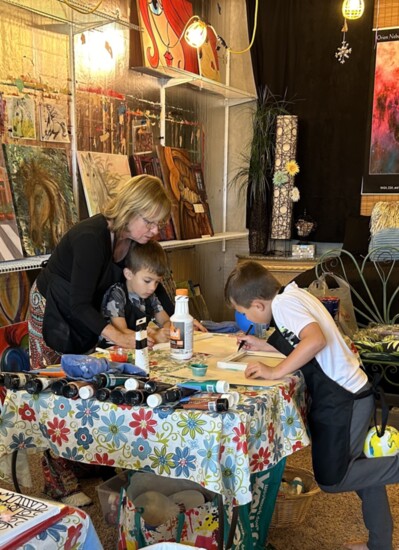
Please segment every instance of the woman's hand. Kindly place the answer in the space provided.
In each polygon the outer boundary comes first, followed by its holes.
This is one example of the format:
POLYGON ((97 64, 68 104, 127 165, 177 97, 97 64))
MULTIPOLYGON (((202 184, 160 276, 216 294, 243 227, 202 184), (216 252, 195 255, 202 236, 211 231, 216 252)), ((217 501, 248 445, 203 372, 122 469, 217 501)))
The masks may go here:
POLYGON ((147 330, 148 339, 150 338, 153 340, 154 344, 157 343, 165 343, 169 342, 170 338, 170 331, 169 327, 162 328, 148 327, 147 330))
POLYGON ((208 332, 208 331, 201 323, 201 322, 195 319, 194 320, 194 330, 204 332, 208 332))

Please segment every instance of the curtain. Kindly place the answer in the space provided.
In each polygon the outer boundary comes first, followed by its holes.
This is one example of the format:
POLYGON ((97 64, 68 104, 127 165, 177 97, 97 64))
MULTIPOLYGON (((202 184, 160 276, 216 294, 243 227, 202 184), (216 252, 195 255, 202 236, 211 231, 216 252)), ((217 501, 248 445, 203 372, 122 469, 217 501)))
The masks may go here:
MULTIPOLYGON (((284 97, 288 100, 290 113, 298 116, 298 134, 297 161, 301 172, 296 176, 295 183, 301 192, 301 199, 294 207, 294 220, 305 212, 318 223, 317 230, 310 235, 312 240, 328 242, 343 242, 345 220, 351 215, 359 214, 361 186, 366 146, 367 113, 369 108, 369 90, 373 44, 372 22, 373 18, 373 2, 368 0, 362 19, 348 22, 347 42, 353 51, 343 65, 336 59, 335 54, 343 39, 342 31, 343 19, 340 0, 259 0, 258 25, 255 41, 251 53, 256 86, 267 85, 275 96, 284 97)), ((250 37, 253 29, 255 0, 246 0, 250 37)))

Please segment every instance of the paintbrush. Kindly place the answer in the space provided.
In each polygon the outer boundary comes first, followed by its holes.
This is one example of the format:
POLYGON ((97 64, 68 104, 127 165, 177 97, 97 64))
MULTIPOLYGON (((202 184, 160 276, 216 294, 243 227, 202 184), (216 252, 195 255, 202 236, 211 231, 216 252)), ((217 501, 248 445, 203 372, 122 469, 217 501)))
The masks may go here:
MULTIPOLYGON (((240 351, 243 346, 245 342, 245 340, 242 340, 239 345, 237 350, 237 354, 240 351)), ((250 324, 246 332, 245 331, 245 335, 248 335, 252 329, 253 328, 253 324, 250 324)))

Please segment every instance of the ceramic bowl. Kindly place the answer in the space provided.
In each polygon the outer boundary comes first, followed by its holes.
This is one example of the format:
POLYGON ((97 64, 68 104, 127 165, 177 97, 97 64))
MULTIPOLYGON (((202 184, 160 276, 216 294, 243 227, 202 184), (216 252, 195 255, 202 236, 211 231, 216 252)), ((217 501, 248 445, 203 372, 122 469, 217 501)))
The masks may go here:
POLYGON ((190 367, 194 376, 203 376, 205 375, 207 371, 208 365, 203 363, 193 363, 195 364, 191 364, 190 367))

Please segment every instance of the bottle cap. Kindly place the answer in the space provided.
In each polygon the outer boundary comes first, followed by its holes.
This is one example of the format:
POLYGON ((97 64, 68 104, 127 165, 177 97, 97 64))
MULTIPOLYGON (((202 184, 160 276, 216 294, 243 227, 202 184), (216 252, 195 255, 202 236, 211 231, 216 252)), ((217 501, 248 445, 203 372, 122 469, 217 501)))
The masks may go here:
POLYGON ((216 384, 216 392, 219 393, 225 393, 229 392, 230 387, 229 382, 228 382, 224 380, 218 380, 216 384))
POLYGON ((240 395, 238 391, 229 391, 229 395, 233 397, 233 401, 234 401, 233 405, 230 406, 233 407, 237 406, 240 400, 240 395))
POLYGON ((229 408, 233 408, 235 404, 235 401, 234 396, 229 393, 225 393, 227 394, 221 394, 221 398, 225 399, 229 402, 228 403, 229 408))
POLYGON ((79 389, 79 397, 82 399, 88 399, 94 396, 95 391, 93 387, 91 386, 84 386, 79 389))
POLYGON ((219 412, 223 412, 228 411, 229 407, 229 404, 227 399, 221 398, 216 401, 216 411, 219 412))
POLYGON ((127 378, 124 383, 124 387, 128 390, 135 390, 139 388, 139 381, 134 378, 127 378))
POLYGON ((188 289, 182 288, 180 289, 176 289, 176 295, 179 296, 188 296, 188 289))
POLYGON ((149 407, 154 408, 161 405, 163 400, 162 401, 162 396, 159 394, 154 393, 149 395, 146 402, 149 407))

